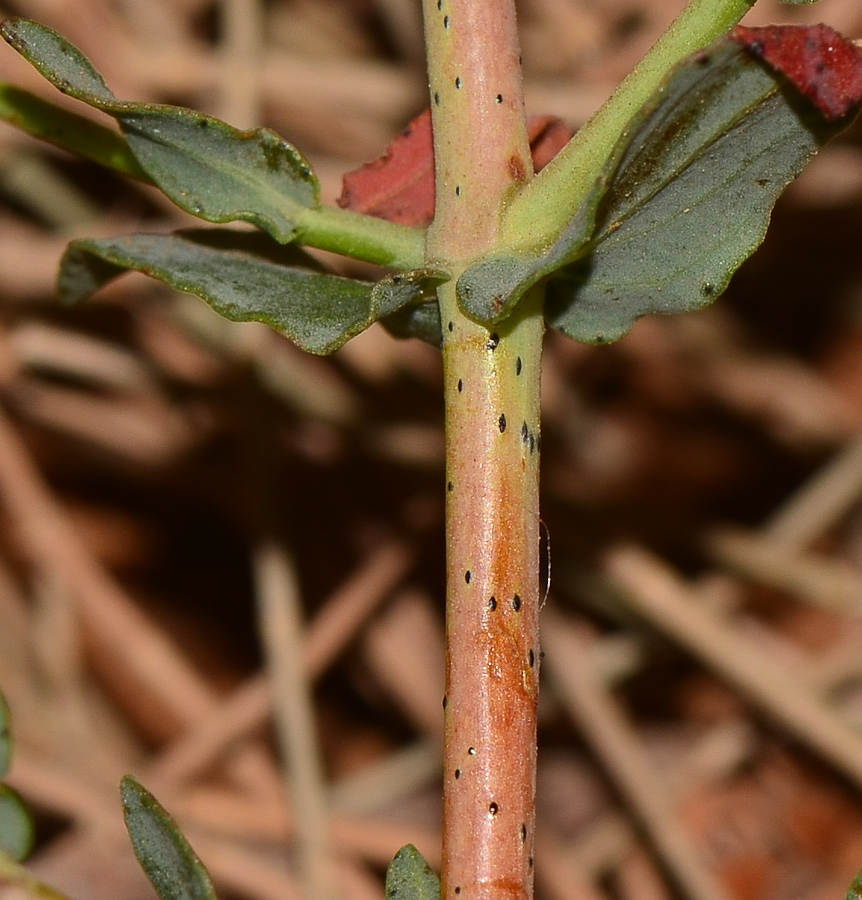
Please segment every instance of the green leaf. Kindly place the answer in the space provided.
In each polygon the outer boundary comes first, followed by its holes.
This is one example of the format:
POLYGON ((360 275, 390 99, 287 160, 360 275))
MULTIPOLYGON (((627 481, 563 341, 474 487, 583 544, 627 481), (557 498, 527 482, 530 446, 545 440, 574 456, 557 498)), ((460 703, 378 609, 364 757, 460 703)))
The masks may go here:
POLYGON ((11 730, 10 710, 1 691, 0 693, 0 778, 4 777, 10 765, 13 745, 11 730))
POLYGON ((440 900, 440 880, 416 848, 409 843, 397 852, 387 871, 385 885, 385 900, 440 900))
POLYGON ((118 100, 84 55, 56 32, 30 20, 15 18, 5 21, 0 28, 3 37, 61 91, 116 118, 132 153, 148 177, 180 207, 207 221, 220 223, 242 219, 256 225, 284 244, 294 238, 302 212, 319 207, 319 185, 310 165, 294 147, 268 128, 241 131, 213 117, 177 107, 118 100))
POLYGON ((374 290, 374 295, 377 299, 383 325, 395 336, 401 338, 417 337, 439 347, 442 342, 439 307, 436 297, 436 287, 451 277, 446 270, 433 267, 425 267, 391 275, 376 284, 374 290))
POLYGON ((242 220, 257 225, 283 244, 294 239, 302 210, 319 206, 319 185, 310 165, 295 148, 270 129, 262 128, 247 132, 240 131, 217 119, 198 112, 172 107, 140 104, 127 104, 134 109, 116 115, 131 151, 152 180, 178 205, 192 214, 214 223, 242 220))
POLYGON ((30 813, 26 805, 17 792, 7 785, 0 783, 0 850, 4 851, 18 861, 25 859, 31 851, 34 843, 34 824, 30 813))
POLYGON ((490 257, 482 260, 465 270, 458 279, 456 286, 458 303, 464 313, 484 324, 493 325, 507 317, 530 288, 577 257, 593 234, 598 205, 607 188, 609 178, 615 167, 618 152, 607 164, 604 173, 596 182, 586 201, 568 226, 548 250, 540 254, 514 253, 490 257))
POLYGON ((122 135, 91 120, 63 109, 15 86, 0 83, 0 119, 20 129, 57 147, 104 166, 124 175, 149 182, 149 178, 131 153, 127 142, 122 135))
POLYGON ((547 316, 552 325, 576 340, 601 343, 618 339, 630 329, 637 318, 648 313, 672 313, 698 309, 715 299, 726 287, 734 270, 761 244, 776 199, 822 145, 848 124, 848 118, 829 123, 786 82, 733 40, 724 39, 676 68, 657 96, 624 137, 625 151, 599 210, 596 231, 588 256, 561 269, 548 283, 547 316))
POLYGON ((45 26, 27 19, 14 17, 4 21, 0 27, 0 33, 9 44, 60 90, 68 95, 100 108, 104 104, 109 105, 117 100, 101 76, 82 53, 58 34, 45 26))
POLYGON ((161 900, 217 900, 207 871, 171 817, 151 794, 133 777, 125 776, 121 783, 121 794, 125 821, 137 859, 161 900))
POLYGON ((434 301, 409 306, 397 311, 381 320, 381 324, 394 336, 402 339, 417 338, 438 348, 442 346, 442 328, 439 304, 434 301))
POLYGON ((260 233, 223 229, 195 229, 168 235, 145 234, 72 242, 62 258, 58 286, 61 300, 72 303, 83 300, 104 284, 128 270, 141 271, 177 289, 201 297, 220 314, 234 321, 257 321, 269 325, 309 352, 320 354, 332 352, 385 314, 390 314, 414 295, 408 292, 323 273, 309 255, 294 247, 282 247, 260 233))

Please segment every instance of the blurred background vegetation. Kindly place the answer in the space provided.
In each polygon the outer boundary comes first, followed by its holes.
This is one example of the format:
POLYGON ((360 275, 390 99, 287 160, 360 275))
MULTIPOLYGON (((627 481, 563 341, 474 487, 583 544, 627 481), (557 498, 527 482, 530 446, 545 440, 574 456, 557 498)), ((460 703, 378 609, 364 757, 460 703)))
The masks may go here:
MULTIPOLYGON (((78 162, 2 125, 0 132, 0 680, 14 714, 17 748, 10 778, 37 814, 39 840, 32 868, 79 900, 150 897, 122 831, 117 783, 132 771, 175 813, 227 899, 288 900, 309 894, 296 874, 310 823, 328 822, 322 854, 343 900, 380 900, 384 867, 400 845, 414 841, 433 863, 439 854, 443 555, 443 440, 439 353, 374 327, 329 359, 310 358, 263 328, 225 324, 200 303, 138 276, 123 277, 84 308, 64 310, 52 298, 57 259, 70 238, 182 227, 193 222, 154 191, 78 162), (282 636, 271 599, 300 613, 300 628, 282 636), (312 689, 314 726, 303 720, 297 657, 312 689), (303 783, 320 768, 322 791, 303 783)), ((780 203, 767 241, 711 310, 670 319, 649 318, 613 347, 589 348, 549 335, 545 358, 542 511, 554 563, 544 618, 537 893, 540 900, 798 900, 840 898, 862 862, 862 137, 858 126, 825 151, 780 203)), ((374 158, 426 103, 419 0, 0 0, 0 14, 31 16, 60 31, 90 57, 118 96, 195 106, 241 127, 268 124, 300 147, 316 166, 328 202, 339 196, 342 173, 374 158)), ((523 0, 519 2, 528 109, 580 125, 680 9, 682 0, 523 0)), ((798 9, 762 0, 747 23, 824 21, 862 38, 859 0, 830 0, 798 9)), ((0 76, 65 104, 10 48, 0 48, 0 76)))

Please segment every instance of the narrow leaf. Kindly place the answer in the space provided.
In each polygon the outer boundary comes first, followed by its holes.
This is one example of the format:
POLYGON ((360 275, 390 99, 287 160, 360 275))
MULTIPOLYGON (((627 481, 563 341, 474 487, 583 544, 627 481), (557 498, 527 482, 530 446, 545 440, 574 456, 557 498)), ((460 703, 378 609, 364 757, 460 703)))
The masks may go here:
POLYGON ((0 693, 0 778, 3 778, 7 772, 11 761, 13 740, 12 742, 10 715, 9 708, 2 693, 0 693))
POLYGON ((440 880, 416 848, 409 843, 397 852, 387 871, 385 885, 385 900, 440 900, 440 880))
POLYGON ((294 239, 302 210, 319 206, 319 185, 310 165, 295 148, 270 129, 264 128, 243 132, 211 116, 175 107, 127 103, 125 112, 114 112, 133 154, 152 180, 180 207, 197 216, 211 222, 247 221, 261 228, 283 244, 294 239))
POLYGON ((297 219, 305 210, 319 206, 319 185, 309 164, 295 148, 267 128, 243 132, 213 117, 177 107, 117 100, 84 55, 53 30, 29 20, 17 18, 5 21, 0 28, 3 37, 61 91, 117 118, 132 153, 148 177, 180 207, 207 221, 220 223, 242 219, 258 226, 283 243, 293 240, 297 230, 297 219))
POLYGON ((124 175, 149 182, 149 178, 131 153, 127 142, 122 135, 91 120, 63 109, 28 92, 8 84, 0 83, 0 119, 28 133, 57 147, 104 166, 124 175))
POLYGON ((391 292, 384 286, 375 292, 371 284, 323 273, 310 257, 295 247, 282 247, 260 233, 222 229, 185 230, 171 235, 133 235, 125 237, 72 242, 62 258, 58 285, 61 298, 68 302, 80 301, 126 270, 137 270, 160 280, 177 289, 198 296, 229 320, 262 322, 279 331, 307 351, 320 354, 332 352, 374 322, 383 312, 391 314, 400 303, 411 302, 413 292, 391 292))
POLYGON ((217 900, 207 871, 171 817, 148 791, 131 776, 125 776, 120 784, 125 822, 137 859, 161 900, 217 900))
POLYGON ((624 137, 625 151, 600 208, 590 254, 560 270, 549 282, 547 314, 552 325, 578 341, 603 342, 618 339, 644 314, 690 311, 711 302, 725 289, 733 272, 762 242, 775 200, 823 144, 849 123, 849 115, 837 120, 820 112, 782 75, 773 71, 733 36, 692 57, 674 71, 659 94, 624 137))
POLYGON ((26 19, 14 17, 4 21, 0 27, 3 38, 61 92, 99 108, 104 104, 109 105, 117 100, 103 79, 83 53, 54 31, 38 23, 26 19))
POLYGON ((34 843, 34 824, 28 808, 20 796, 10 787, 4 784, 0 784, 0 851, 4 851, 17 861, 25 859, 31 851, 34 843))

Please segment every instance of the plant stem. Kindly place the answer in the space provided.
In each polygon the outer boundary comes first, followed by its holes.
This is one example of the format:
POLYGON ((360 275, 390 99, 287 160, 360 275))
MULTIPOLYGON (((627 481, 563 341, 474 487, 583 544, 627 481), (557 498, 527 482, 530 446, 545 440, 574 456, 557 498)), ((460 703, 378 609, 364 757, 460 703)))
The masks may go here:
POLYGON ((358 260, 405 270, 419 268, 423 264, 425 252, 425 233, 423 229, 403 225, 323 204, 318 207, 304 210, 299 214, 297 242, 318 249, 329 250, 358 260))
POLYGON ((447 679, 445 704, 443 900, 527 900, 532 896, 538 667, 538 468, 540 363, 543 328, 541 291, 534 292, 493 334, 461 313, 455 294, 456 279, 469 262, 500 248, 499 221, 510 195, 533 174, 523 110, 516 25, 513 0, 424 0, 435 147, 436 217, 428 233, 427 258, 448 268, 454 277, 439 289, 443 334, 447 448, 447 679))
POLYGON ((757 0, 691 0, 642 60, 621 83, 612 95, 562 150, 542 171, 540 175, 514 197, 506 214, 505 231, 508 241, 514 245, 538 247, 551 242, 564 229, 584 200, 629 122, 659 87, 670 69, 681 60, 718 39, 739 21, 757 0))

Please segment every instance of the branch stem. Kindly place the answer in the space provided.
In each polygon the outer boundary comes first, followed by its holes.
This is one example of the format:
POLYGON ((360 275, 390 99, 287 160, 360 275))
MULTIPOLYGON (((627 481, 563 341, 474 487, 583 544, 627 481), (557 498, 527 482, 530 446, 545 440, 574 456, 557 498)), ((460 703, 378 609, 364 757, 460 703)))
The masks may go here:
POLYGON ((455 284, 469 262, 503 248, 499 224, 509 198, 533 175, 523 107, 518 44, 513 0, 424 0, 435 152, 436 216, 428 232, 427 257, 452 272, 452 279, 439 288, 443 341, 447 449, 447 674, 445 703, 443 900, 528 900, 532 896, 538 677, 538 576, 539 392, 543 323, 541 290, 529 296, 494 333, 466 317, 458 307, 455 284))
POLYGON ((513 198, 506 213, 505 236, 509 245, 535 248, 549 243, 562 232, 584 201, 616 144, 632 118, 660 86, 670 69, 683 59, 715 41, 741 20, 757 0, 691 0, 641 61, 621 83, 612 95, 542 172, 513 198))

